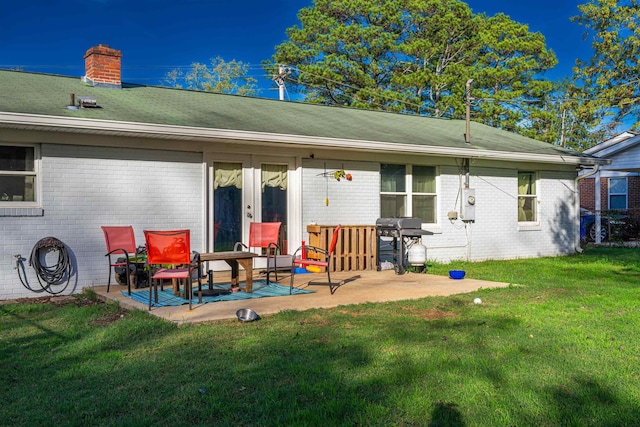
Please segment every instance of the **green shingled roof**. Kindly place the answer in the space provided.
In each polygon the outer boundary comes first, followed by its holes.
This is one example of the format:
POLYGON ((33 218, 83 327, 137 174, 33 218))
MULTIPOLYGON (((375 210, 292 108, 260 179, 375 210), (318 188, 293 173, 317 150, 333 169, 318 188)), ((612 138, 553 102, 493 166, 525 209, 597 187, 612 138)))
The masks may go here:
POLYGON ((0 112, 139 123, 294 135, 387 143, 396 143, 425 146, 497 151, 504 152, 580 157, 586 160, 592 157, 559 148, 555 146, 477 123, 472 123, 471 132, 472 146, 464 143, 465 121, 428 118, 417 116, 288 102, 274 100, 199 92, 158 87, 123 84, 121 89, 108 89, 89 86, 79 78, 23 72, 0 70, 0 112), (71 110, 67 108, 71 94, 95 98, 99 108, 71 110))

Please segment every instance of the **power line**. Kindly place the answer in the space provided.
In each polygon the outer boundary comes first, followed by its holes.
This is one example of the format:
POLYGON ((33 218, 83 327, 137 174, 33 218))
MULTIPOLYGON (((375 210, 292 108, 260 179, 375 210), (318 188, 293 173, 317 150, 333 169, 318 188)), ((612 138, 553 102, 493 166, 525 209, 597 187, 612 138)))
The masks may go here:
MULTIPOLYGON (((303 71, 296 67, 291 65, 286 65, 296 70, 300 73, 305 73, 321 80, 354 90, 358 91, 364 88, 362 88, 338 81, 322 76, 307 71, 303 71)), ((415 107, 419 109, 419 111, 423 109, 432 110, 435 114, 436 109, 432 107, 424 106, 423 104, 419 104, 409 101, 393 97, 380 93, 373 92, 373 96, 401 103, 406 105, 415 107)), ((290 79, 292 81, 298 84, 305 86, 309 86, 322 88, 322 86, 318 84, 308 83, 302 83, 298 80, 290 79)), ((382 107, 384 104, 376 103, 377 106, 382 107)))
MULTIPOLYGON (((0 64, 0 68, 22 70, 20 71, 50 69, 71 70, 75 69, 82 70, 83 66, 63 64, 0 64)), ((174 70, 185 71, 193 68, 193 64, 202 62, 195 61, 188 65, 157 65, 135 66, 122 66, 122 71, 149 70, 174 70)), ((399 103, 408 107, 416 108, 420 111, 428 111, 435 114, 437 109, 433 107, 373 91, 372 96, 399 103)), ((319 80, 353 90, 361 90, 362 88, 317 74, 300 70, 297 66, 286 65, 300 73, 305 73, 319 80)), ((592 96, 580 96, 570 97, 562 96, 549 98, 550 101, 562 102, 581 101, 597 101, 612 98, 605 94, 597 94, 592 96)), ((248 73, 248 77, 272 80, 273 75, 264 74, 264 66, 234 60, 249 70, 262 70, 262 73, 248 73)), ((506 103, 514 105, 514 99, 505 99, 489 97, 474 98, 475 101, 495 102, 506 103)), ((154 81, 163 82, 167 74, 157 77, 133 77, 131 81, 154 81)), ((322 85, 304 82, 290 78, 286 78, 291 81, 302 86, 322 88, 322 85)), ((628 82, 618 83, 618 87, 632 85, 640 83, 640 79, 635 79, 628 82)), ((625 99, 625 104, 632 104, 640 101, 640 96, 625 99)), ((543 102, 533 99, 520 99, 519 102, 530 103, 543 102)), ((444 113, 440 117, 452 117, 452 114, 444 113)), ((373 105, 383 107, 382 103, 376 101, 373 105)))

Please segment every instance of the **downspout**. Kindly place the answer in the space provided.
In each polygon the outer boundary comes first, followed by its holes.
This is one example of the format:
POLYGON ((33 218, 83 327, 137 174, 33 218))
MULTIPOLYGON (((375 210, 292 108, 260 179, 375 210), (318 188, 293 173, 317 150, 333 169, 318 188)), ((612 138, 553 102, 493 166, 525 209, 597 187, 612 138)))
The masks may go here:
MULTIPOLYGON (((591 171, 581 176, 577 176, 574 181, 575 194, 577 195, 574 207, 579 215, 580 211, 580 192, 579 181, 594 175, 598 173, 600 165, 596 164, 591 171)), ((580 253, 584 252, 580 245, 580 223, 578 220, 578 231, 575 235, 575 241, 574 243, 576 252, 580 253)))

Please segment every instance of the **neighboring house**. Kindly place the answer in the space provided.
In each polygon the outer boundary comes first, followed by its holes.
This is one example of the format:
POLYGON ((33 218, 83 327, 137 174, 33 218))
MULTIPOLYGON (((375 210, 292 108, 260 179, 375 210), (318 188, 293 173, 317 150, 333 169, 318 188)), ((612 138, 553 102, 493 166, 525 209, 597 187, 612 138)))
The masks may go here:
MULTIPOLYGON (((428 259, 443 261, 458 259, 481 260, 548 256, 572 253, 579 247, 577 171, 606 161, 476 123, 470 123, 470 143, 465 143, 466 122, 343 108, 126 84, 120 82, 120 52, 102 44, 86 51, 86 75, 82 78, 0 70, 0 299, 36 296, 21 284, 15 267, 17 254, 27 260, 36 242, 49 235, 60 239, 68 248, 74 271, 73 283, 66 292, 78 292, 82 287, 107 284, 107 265, 101 225, 133 225, 139 246, 143 244, 143 229, 190 228, 192 249, 200 251, 228 250, 236 240, 247 240, 250 221, 283 221, 289 252, 307 238, 307 224, 373 225, 379 217, 406 216, 422 218, 423 228, 433 233, 423 237, 428 259), (344 170, 353 180, 334 180, 333 172, 344 170)), ((25 263, 31 282, 36 282, 34 271, 25 263)))
POLYGON ((581 180, 581 197, 580 206, 590 210, 617 210, 640 209, 640 134, 636 132, 626 131, 585 151, 584 153, 599 158, 611 160, 609 165, 600 166, 597 173, 581 180), (600 197, 596 199, 596 178, 598 178, 600 188, 598 192, 600 197), (599 200, 600 207, 595 207, 599 200))
MULTIPOLYGON (((610 211, 627 215, 633 218, 640 217, 640 135, 636 132, 626 131, 587 150, 583 153, 597 158, 609 160, 610 164, 601 165, 594 171, 581 173, 580 186, 580 206, 589 211, 600 215, 595 215, 595 218, 608 217, 610 211)), ((602 236, 594 231, 593 236, 602 236)))

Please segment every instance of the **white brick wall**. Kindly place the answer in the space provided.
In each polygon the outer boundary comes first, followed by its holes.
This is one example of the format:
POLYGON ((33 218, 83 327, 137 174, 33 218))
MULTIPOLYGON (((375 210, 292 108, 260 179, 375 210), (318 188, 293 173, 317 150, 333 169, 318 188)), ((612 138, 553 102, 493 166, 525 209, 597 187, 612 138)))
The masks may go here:
POLYGON ((424 237, 423 242, 427 247, 427 257, 432 260, 445 261, 457 259, 483 260, 490 259, 507 259, 557 255, 569 253, 574 250, 574 238, 573 217, 574 211, 573 172, 540 172, 537 189, 539 226, 523 227, 518 226, 517 213, 517 169, 479 168, 472 167, 470 173, 470 187, 476 190, 476 221, 466 225, 460 220, 451 222, 447 218, 447 212, 453 210, 460 211, 460 200, 456 201, 460 180, 455 169, 442 167, 441 171, 439 196, 440 200, 439 216, 442 233, 424 237))
MULTIPOLYGON (((57 237, 69 247, 75 274, 66 292, 78 292, 85 286, 105 284, 108 274, 104 240, 100 225, 133 225, 138 245, 144 245, 143 229, 187 228, 191 230, 193 250, 202 250, 206 207, 203 198, 204 172, 202 154, 151 150, 44 145, 42 149, 42 172, 43 216, 0 216, 0 299, 38 296, 20 284, 13 255, 19 254, 28 259, 35 242, 47 236, 57 237)), ((457 166, 442 166, 438 168, 437 212, 438 224, 428 227, 435 234, 423 237, 428 259, 442 261, 465 259, 477 260, 545 256, 569 253, 574 250, 574 172, 541 172, 538 180, 539 226, 519 227, 517 220, 517 168, 498 168, 480 167, 471 165, 470 186, 476 190, 476 222, 466 226, 461 220, 449 221, 446 214, 450 211, 460 212, 460 189, 464 179, 457 166)), ((379 163, 360 161, 329 161, 303 160, 302 181, 302 234, 307 241, 306 225, 311 222, 327 225, 348 225, 373 224, 380 215, 380 186, 379 163), (325 164, 328 172, 343 168, 354 176, 352 181, 324 178, 325 164), (325 205, 328 190, 329 205, 325 205)), ((35 272, 25 263, 30 285, 39 290, 35 272)))
POLYGON ((41 289, 34 271, 27 263, 36 241, 51 235, 65 243, 69 250, 75 274, 65 293, 78 292, 85 286, 106 284, 108 273, 105 246, 101 225, 130 225, 134 227, 137 245, 144 245, 143 229, 160 229, 187 228, 191 230, 191 245, 194 250, 201 250, 204 218, 202 155, 197 153, 150 151, 127 149, 83 147, 55 145, 42 145, 42 187, 44 215, 39 217, 0 217, 0 234, 2 238, 0 257, 0 299, 38 296, 21 285, 16 271, 14 253, 28 259, 25 263, 29 282, 35 290, 41 289))
POLYGON ((315 160, 304 160, 303 165, 302 182, 303 204, 303 225, 313 222, 318 224, 335 225, 339 223, 343 225, 351 225, 374 224, 379 215, 380 207, 380 199, 379 195, 380 183, 379 164, 367 162, 347 162, 315 160), (342 180, 338 182, 332 176, 326 177, 322 176, 325 162, 328 173, 343 168, 347 173, 351 173, 353 177, 352 181, 342 180), (325 206, 325 199, 328 193, 329 204, 325 206))
MULTIPOLYGON (((457 259, 484 260, 489 259, 510 259, 523 257, 549 256, 569 253, 574 250, 573 217, 573 172, 541 172, 538 180, 539 226, 519 227, 517 207, 517 169, 471 167, 469 185, 476 190, 476 222, 466 224, 460 220, 448 221, 448 211, 460 212, 461 206, 460 188, 465 183, 456 166, 440 166, 439 170, 437 204, 438 225, 425 227, 435 233, 422 238, 427 248, 427 259, 445 262, 457 259)), ((324 171, 324 160, 304 160, 303 165, 303 226, 311 222, 328 225, 341 223, 346 225, 373 224, 380 215, 379 189, 380 185, 379 164, 371 162, 350 162, 326 161, 326 167, 329 172, 343 167, 355 177, 350 183, 320 176, 324 171), (324 204, 328 183, 329 207, 324 204)))

